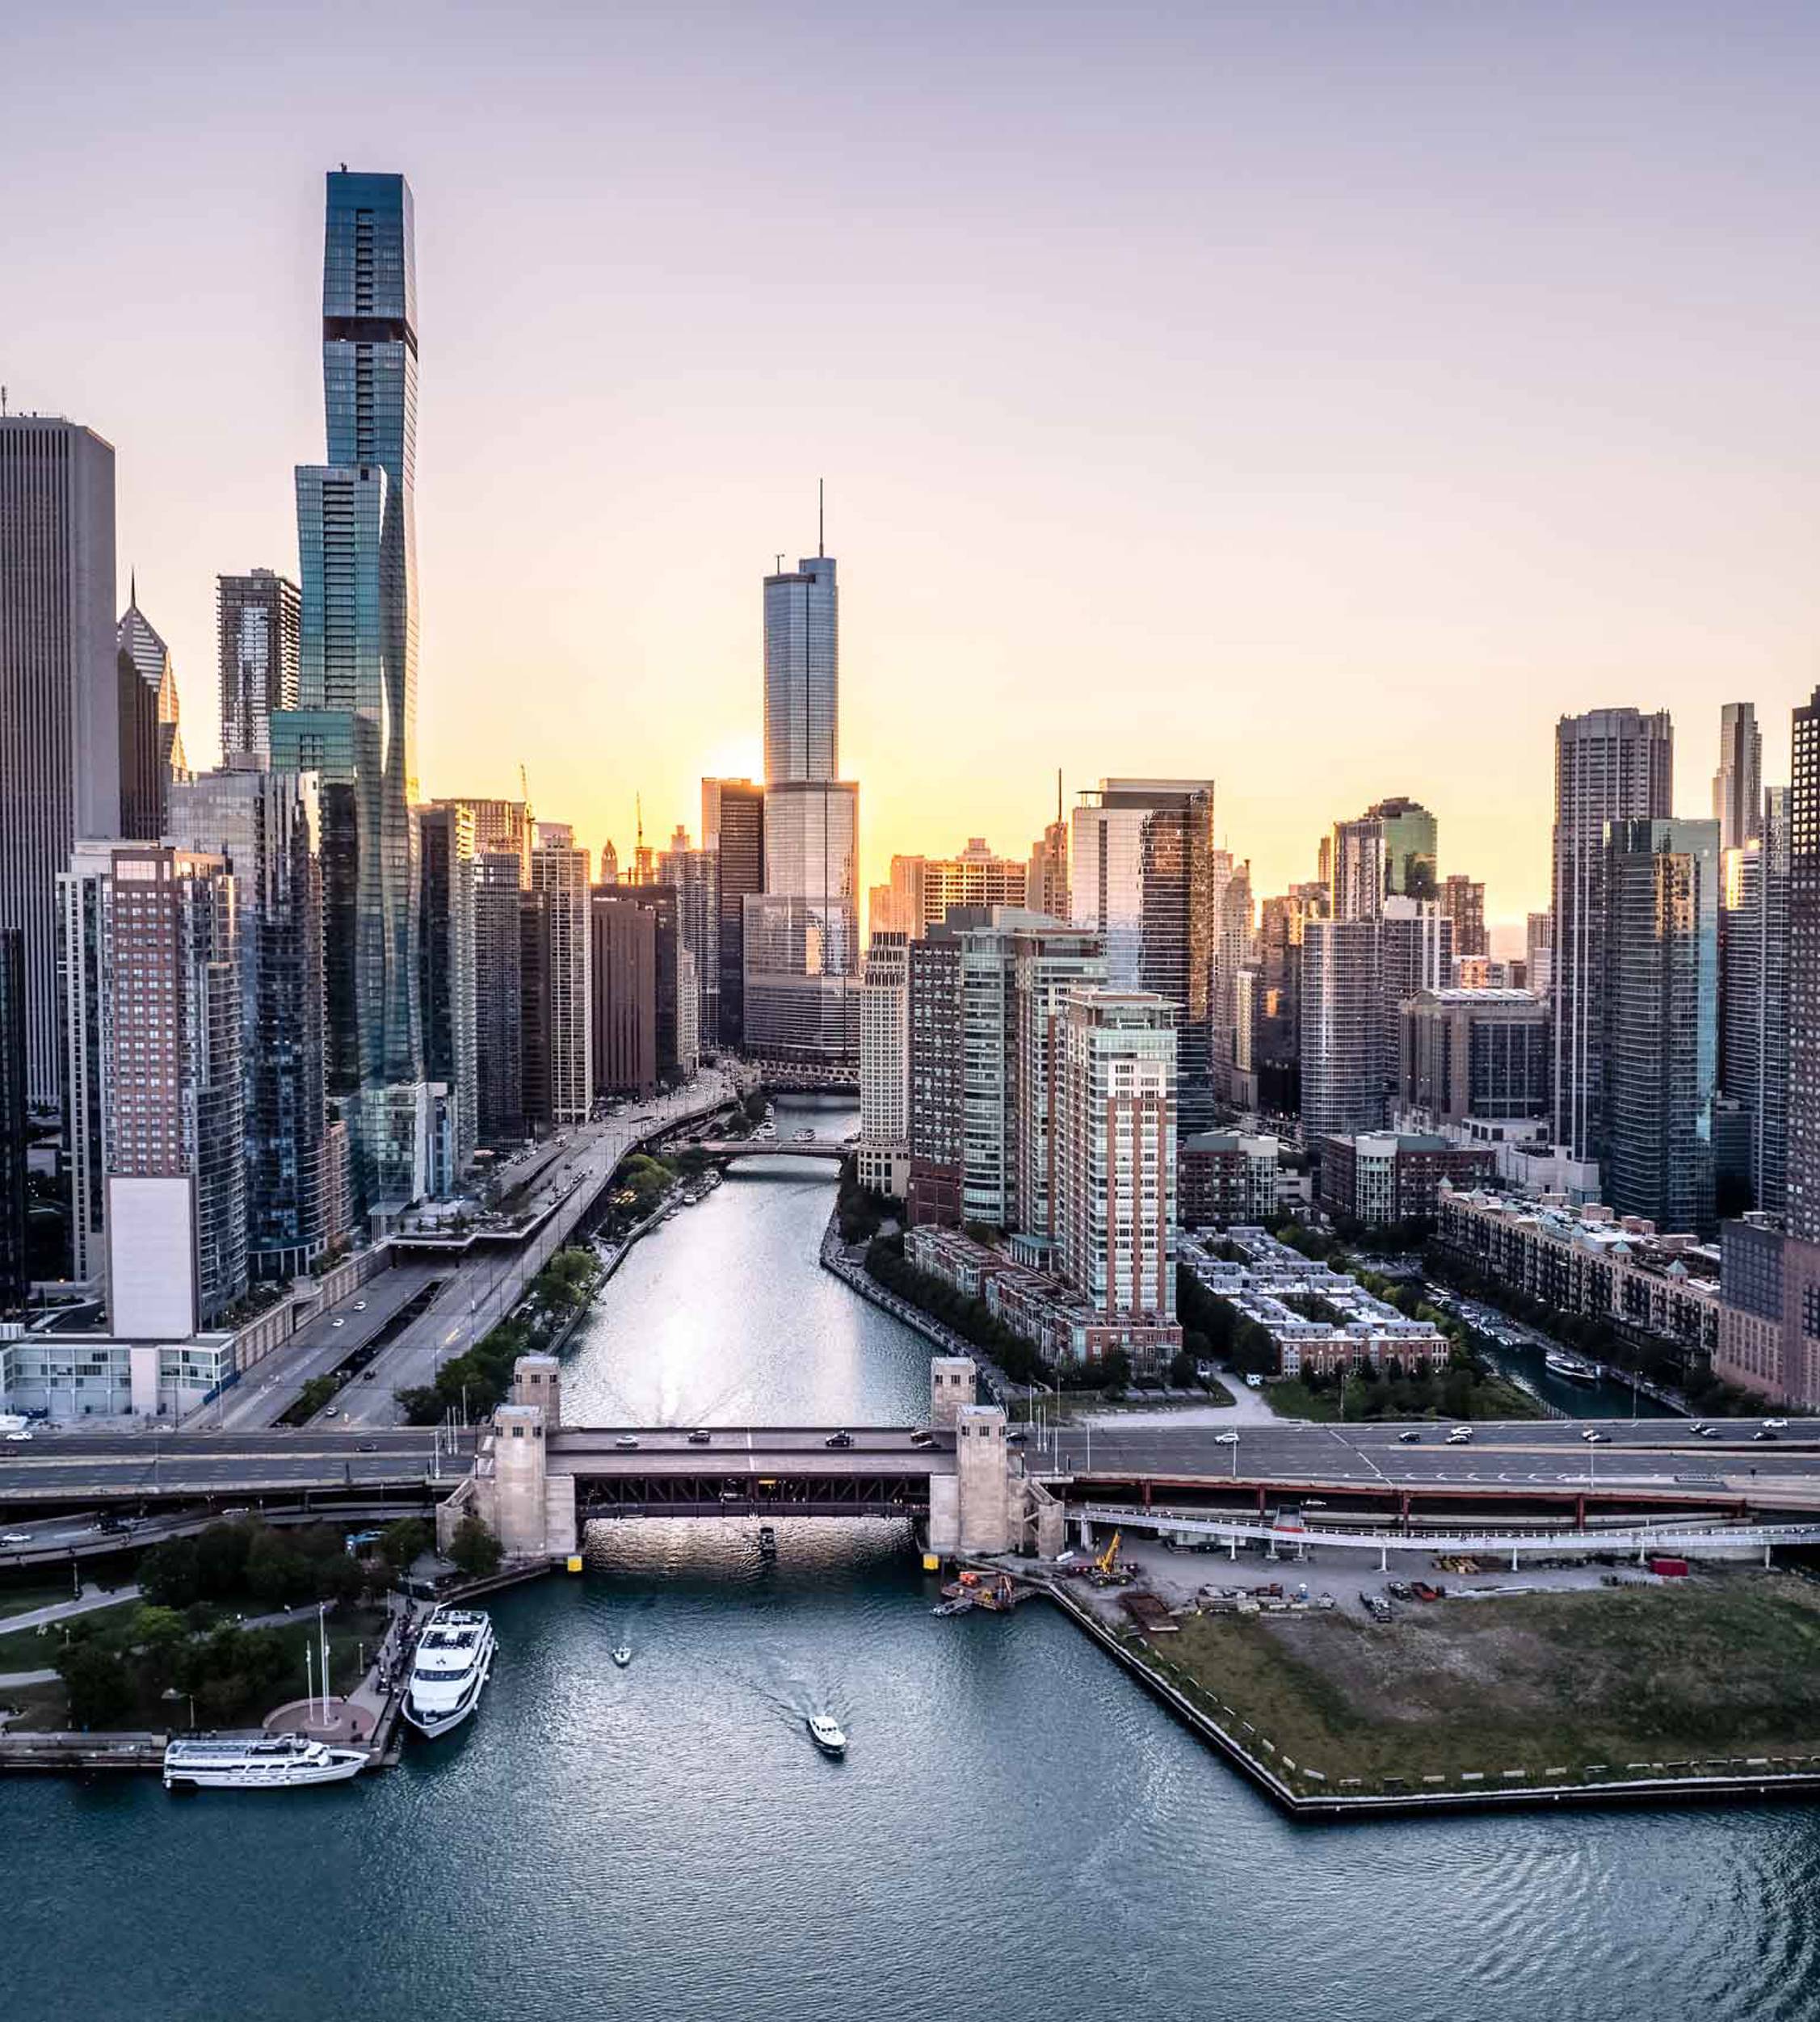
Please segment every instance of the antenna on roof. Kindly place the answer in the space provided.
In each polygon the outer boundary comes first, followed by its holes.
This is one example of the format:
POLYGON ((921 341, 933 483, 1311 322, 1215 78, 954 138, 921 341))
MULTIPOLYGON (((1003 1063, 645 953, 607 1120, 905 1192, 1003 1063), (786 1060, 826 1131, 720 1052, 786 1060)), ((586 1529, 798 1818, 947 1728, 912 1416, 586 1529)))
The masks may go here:
POLYGON ((1056 775, 1057 788, 1057 821, 1059 825, 1063 818, 1063 798, 1062 770, 1058 766, 1056 775))
POLYGON ((818 558, 825 558, 825 480, 818 478, 818 558))

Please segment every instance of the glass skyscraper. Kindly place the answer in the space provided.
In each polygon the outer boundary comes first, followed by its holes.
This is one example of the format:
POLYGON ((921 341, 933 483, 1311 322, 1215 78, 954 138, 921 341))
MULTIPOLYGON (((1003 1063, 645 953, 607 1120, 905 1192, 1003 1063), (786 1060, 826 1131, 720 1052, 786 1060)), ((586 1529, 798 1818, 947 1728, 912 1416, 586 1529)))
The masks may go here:
POLYGON ((834 780, 838 772, 838 595, 835 561, 820 555, 801 561, 797 573, 769 575, 764 583, 765 667, 764 728, 766 784, 834 780))
POLYGON ((413 1198, 427 1190, 431 1116, 423 1069, 417 944, 418 835, 413 818, 417 635, 414 496, 417 358, 412 192, 402 175, 340 172, 327 176, 322 330, 327 462, 296 471, 301 578, 297 708, 271 716, 273 763, 318 771, 322 780, 330 1088, 352 1125, 355 1195, 359 1209, 413 1198))

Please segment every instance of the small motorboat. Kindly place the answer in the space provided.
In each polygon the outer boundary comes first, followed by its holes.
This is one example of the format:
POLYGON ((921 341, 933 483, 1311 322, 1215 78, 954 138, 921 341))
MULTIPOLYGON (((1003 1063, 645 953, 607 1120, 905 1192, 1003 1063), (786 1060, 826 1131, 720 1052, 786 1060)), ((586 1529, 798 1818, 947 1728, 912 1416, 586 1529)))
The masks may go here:
POLYGON ((824 1714, 813 1714, 806 1717, 805 1724, 814 1745, 823 1755, 837 1759, 844 1756, 847 1743, 844 1732, 832 1719, 824 1714))
POLYGON ((975 1604, 972 1598, 962 1595, 940 1600, 931 1611, 935 1616, 947 1618, 970 1611, 975 1604))
POLYGON ((630 1646, 622 1645, 614 1647, 611 1654, 612 1660, 616 1666, 622 1668, 628 1667, 632 1660, 633 1654, 630 1646))

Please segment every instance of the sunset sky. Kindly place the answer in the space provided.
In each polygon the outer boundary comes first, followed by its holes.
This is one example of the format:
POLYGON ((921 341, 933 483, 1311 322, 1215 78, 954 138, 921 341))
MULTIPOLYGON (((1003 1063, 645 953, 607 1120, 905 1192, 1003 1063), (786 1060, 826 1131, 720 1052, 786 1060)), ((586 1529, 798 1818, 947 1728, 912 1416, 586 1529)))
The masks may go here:
POLYGON ((419 322, 420 772, 425 792, 514 793, 522 760, 538 810, 629 852, 636 791, 650 839, 698 820, 700 774, 758 765, 762 574, 814 548, 815 480, 824 474, 843 586, 843 770, 862 782, 864 882, 896 851, 952 851, 973 833, 1021 854, 1049 814, 1057 765, 1072 791, 1106 772, 1213 776, 1221 831, 1267 893, 1311 872, 1321 829, 1389 792, 1413 793, 1440 815, 1443 868, 1484 876, 1500 920, 1545 901, 1553 721, 1562 710, 1627 704, 1675 711, 1680 811, 1705 814, 1721 701, 1757 701, 1770 780, 1787 778, 1788 709, 1820 679, 1820 262, 1815 259, 1820 10, 1809 6, 99 6, 6 11, 0 372, 13 409, 68 413, 119 452, 120 572, 174 651, 193 763, 217 754, 212 595, 217 571, 297 565, 291 468, 323 453, 318 326, 323 171, 336 164, 406 172, 417 197, 419 322))

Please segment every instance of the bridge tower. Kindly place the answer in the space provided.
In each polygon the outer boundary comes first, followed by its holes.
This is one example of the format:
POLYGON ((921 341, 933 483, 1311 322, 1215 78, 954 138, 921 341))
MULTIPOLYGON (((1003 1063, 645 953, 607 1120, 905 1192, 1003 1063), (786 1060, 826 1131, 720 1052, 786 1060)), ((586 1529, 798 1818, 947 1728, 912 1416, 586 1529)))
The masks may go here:
POLYGON ((545 1431, 553 1432, 561 1428, 561 1364, 557 1357, 544 1353, 521 1356, 515 1361, 511 1401, 514 1405, 534 1405, 541 1406, 545 1431))
POLYGON ((938 1430, 954 1431, 960 1407, 973 1406, 976 1400, 977 1370, 971 1358, 962 1356, 942 1356, 931 1358, 931 1425, 938 1430))

